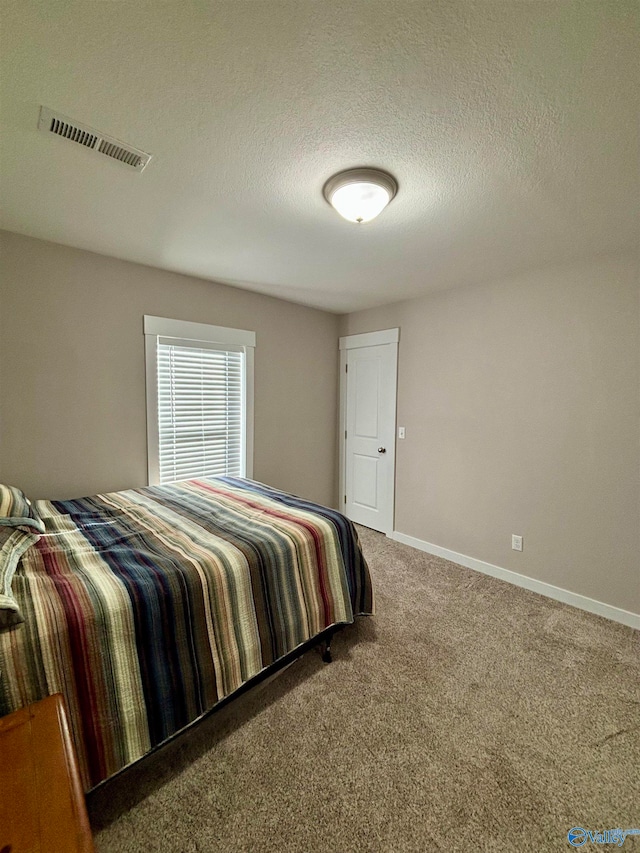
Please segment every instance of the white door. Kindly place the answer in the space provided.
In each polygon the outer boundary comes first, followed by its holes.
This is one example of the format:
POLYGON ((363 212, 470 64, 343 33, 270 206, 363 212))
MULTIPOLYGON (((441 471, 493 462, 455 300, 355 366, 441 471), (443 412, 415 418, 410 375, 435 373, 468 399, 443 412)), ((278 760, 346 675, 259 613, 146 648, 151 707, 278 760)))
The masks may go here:
MULTIPOLYGON (((389 337, 389 333, 374 333, 341 339, 341 346, 345 341, 344 372, 344 420, 345 430, 343 460, 344 464, 344 512, 351 520, 387 534, 393 531, 394 500, 397 342, 376 343, 376 335, 389 337)), ((396 335, 399 330, 388 330, 396 335)))

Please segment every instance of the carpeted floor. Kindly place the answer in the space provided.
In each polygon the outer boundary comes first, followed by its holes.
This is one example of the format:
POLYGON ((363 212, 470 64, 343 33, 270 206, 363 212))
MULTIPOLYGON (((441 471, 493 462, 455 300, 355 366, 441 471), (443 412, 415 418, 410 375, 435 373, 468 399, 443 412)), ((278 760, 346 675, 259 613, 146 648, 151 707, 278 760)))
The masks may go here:
MULTIPOLYGON (((326 666, 313 650, 278 677, 246 695, 89 796, 89 805, 98 853, 127 853, 131 851, 261 853, 347 853, 351 851, 552 851, 570 849, 566 832, 575 825, 590 830, 640 827, 640 633, 417 551, 365 529, 359 529, 377 590, 377 616, 361 619, 334 639, 334 663, 326 666)), ((640 850, 640 838, 629 837, 623 850, 640 850)), ((588 841, 583 849, 604 849, 588 841)))

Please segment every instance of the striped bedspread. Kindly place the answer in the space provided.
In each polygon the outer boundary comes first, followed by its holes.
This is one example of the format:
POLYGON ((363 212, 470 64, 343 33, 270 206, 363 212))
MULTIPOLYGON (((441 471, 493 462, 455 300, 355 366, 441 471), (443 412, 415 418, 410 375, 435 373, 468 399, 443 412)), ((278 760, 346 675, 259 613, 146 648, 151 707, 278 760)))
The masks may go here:
POLYGON ((140 757, 197 718, 272 663, 331 625, 353 622, 354 616, 373 612, 370 577, 353 525, 341 514, 251 481, 218 477, 126 491, 75 500, 35 503, 47 530, 25 554, 13 580, 13 590, 26 622, 0 635, 0 715, 59 691, 65 695, 85 789, 90 788, 140 757))

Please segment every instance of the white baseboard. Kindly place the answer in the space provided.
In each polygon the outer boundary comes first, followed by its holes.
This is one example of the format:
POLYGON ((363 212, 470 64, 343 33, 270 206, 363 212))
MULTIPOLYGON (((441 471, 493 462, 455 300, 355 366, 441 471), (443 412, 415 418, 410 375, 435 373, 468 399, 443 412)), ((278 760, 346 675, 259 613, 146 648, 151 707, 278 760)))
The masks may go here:
POLYGON ((443 558, 468 568, 518 586, 633 628, 640 631, 640 614, 636 614, 590 598, 474 558, 447 549, 393 530, 389 538, 401 543, 436 556, 443 558))

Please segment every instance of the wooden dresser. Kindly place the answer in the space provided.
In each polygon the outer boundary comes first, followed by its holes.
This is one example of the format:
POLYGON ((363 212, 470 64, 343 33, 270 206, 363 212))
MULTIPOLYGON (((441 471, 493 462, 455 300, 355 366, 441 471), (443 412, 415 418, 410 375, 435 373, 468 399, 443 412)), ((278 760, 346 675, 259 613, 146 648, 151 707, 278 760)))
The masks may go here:
POLYGON ((0 719, 0 853, 91 853, 94 849, 75 753, 69 732, 66 712, 62 696, 57 694, 13 713, 0 719))

